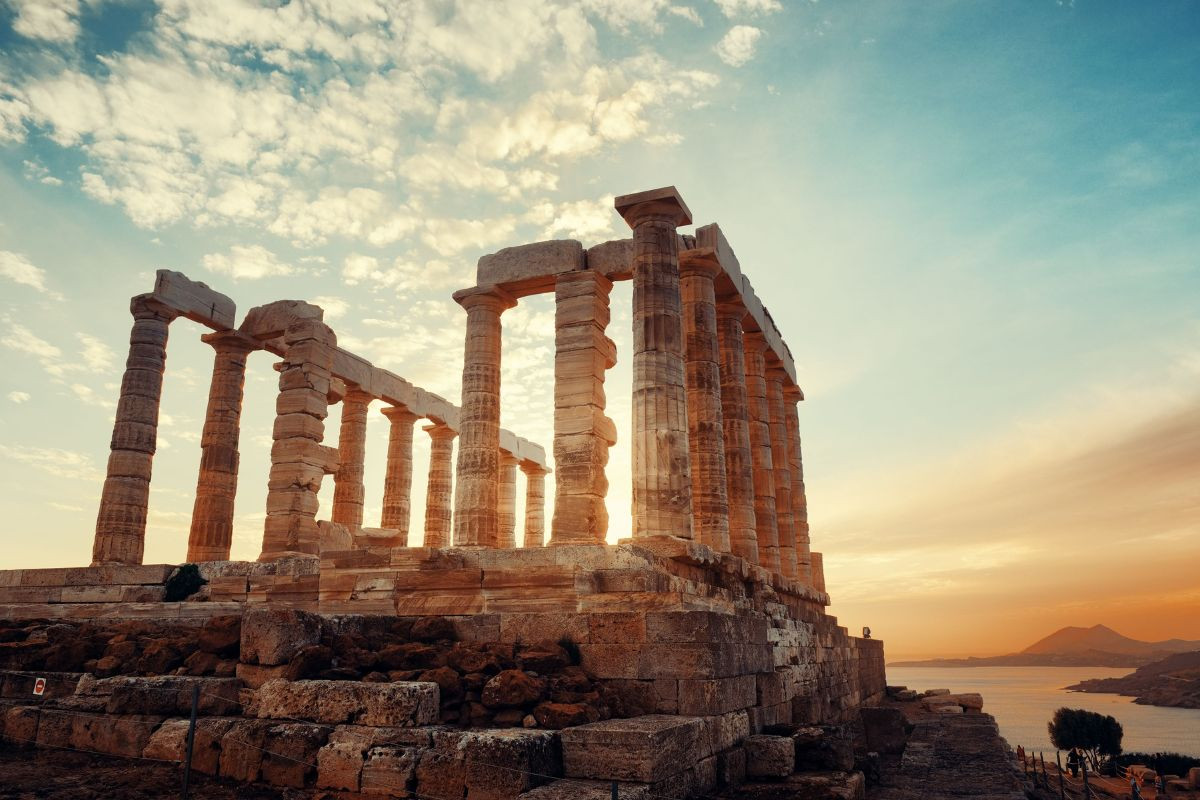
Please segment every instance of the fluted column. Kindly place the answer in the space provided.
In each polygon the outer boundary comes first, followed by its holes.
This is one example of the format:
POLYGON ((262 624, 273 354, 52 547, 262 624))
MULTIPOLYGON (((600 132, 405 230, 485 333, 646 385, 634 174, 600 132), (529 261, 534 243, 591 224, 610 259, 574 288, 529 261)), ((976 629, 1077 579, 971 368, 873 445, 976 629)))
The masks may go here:
POLYGON ((441 548, 450 546, 452 481, 452 462, 453 440, 458 434, 445 423, 436 423, 423 428, 431 437, 430 458, 427 487, 424 546, 441 548))
POLYGON ((718 304, 716 310, 720 360, 721 401, 726 463, 727 490, 731 552, 755 564, 759 563, 752 450, 750 437, 743 326, 744 307, 737 298, 718 304))
POLYGON ((413 425, 420 417, 402 406, 389 406, 380 410, 390 421, 389 439, 381 521, 381 527, 398 531, 397 540, 407 546, 410 522, 413 451, 413 425))
POLYGON ((633 537, 668 536, 692 538, 692 508, 686 388, 684 365, 679 277, 677 225, 691 223, 690 212, 673 187, 616 198, 616 208, 633 230, 633 382, 632 417, 633 537))
POLYGON ((532 462, 526 461, 519 466, 526 477, 526 495, 524 525, 522 545, 524 548, 545 546, 544 524, 545 514, 545 483, 546 469, 532 462))
POLYGON ((240 418, 248 354, 260 347, 256 341, 236 331, 224 331, 201 336, 202 341, 214 346, 215 356, 206 416, 201 437, 202 452, 186 557, 189 562, 229 560, 231 550, 239 461, 240 418))
POLYGON ((335 487, 331 520, 352 531, 362 527, 365 490, 364 485, 364 469, 367 415, 368 407, 373 398, 362 390, 349 385, 342 403, 342 411, 338 444, 340 463, 335 478, 335 487))
POLYGON ((805 489, 797 404, 803 397, 801 390, 793 385, 784 385, 784 410, 789 446, 788 450, 790 471, 792 482, 791 500, 796 538, 795 545, 797 564, 797 578, 808 585, 815 585, 812 568, 811 548, 805 489))
POLYGON ((467 317, 454 510, 454 545, 459 546, 497 546, 498 538, 497 508, 499 472, 501 313, 515 305, 515 301, 504 291, 494 286, 471 288, 455 293, 454 298, 467 312, 467 317))
POLYGON ((500 548, 515 548, 515 523, 516 477, 518 458, 506 452, 501 452, 499 456, 500 472, 497 496, 497 527, 498 533, 496 546, 500 548))
POLYGON ((156 450, 157 428, 169 324, 178 314, 149 295, 140 295, 132 298, 130 309, 134 319, 125 371, 122 381, 110 447, 110 454, 97 517, 92 564, 142 564, 153 456, 156 450))
POLYGON ((555 292, 555 406, 554 415, 555 501, 551 543, 555 545, 604 543, 607 534, 608 516, 605 502, 608 486, 606 471, 610 448, 616 441, 616 427, 606 415, 605 374, 616 362, 615 344, 604 334, 610 318, 609 299, 612 282, 597 272, 583 270, 557 276, 555 292))
POLYGON ((258 560, 269 561, 296 555, 318 555, 320 551, 320 532, 316 521, 322 477, 338 470, 338 451, 322 445, 330 395, 335 386, 331 372, 337 337, 329 327, 314 319, 297 319, 290 324, 284 334, 286 353, 277 368, 280 373, 273 438, 262 551, 258 560))
POLYGON ((827 592, 823 567, 823 554, 813 551, 811 555, 812 585, 819 591, 824 593, 827 592))
POLYGON ((783 391, 784 383, 789 378, 782 368, 768 367, 766 375, 766 382, 776 510, 776 517, 779 541, 780 571, 785 577, 797 578, 796 534, 793 520, 792 499, 792 479, 783 391))
POLYGON ((681 254, 680 267, 688 397, 689 447, 691 469, 693 517, 697 539, 719 552, 730 552, 730 525, 719 362, 719 349, 716 320, 714 280, 721 271, 713 249, 687 251, 681 254))
POLYGON ((760 564, 773 572, 780 572, 779 542, 774 491, 774 480, 765 374, 765 353, 768 345, 761 333, 748 333, 744 336, 750 441, 752 456, 756 527, 760 564))

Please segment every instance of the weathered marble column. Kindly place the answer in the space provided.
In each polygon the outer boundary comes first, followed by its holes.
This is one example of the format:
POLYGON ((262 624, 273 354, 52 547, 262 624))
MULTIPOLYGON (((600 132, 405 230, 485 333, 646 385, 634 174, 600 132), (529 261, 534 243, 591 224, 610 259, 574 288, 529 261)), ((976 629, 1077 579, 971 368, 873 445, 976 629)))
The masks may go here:
POLYGON ((803 393, 796 385, 787 384, 784 388, 784 408, 789 447, 788 451, 790 471, 792 482, 791 501, 796 538, 795 545, 797 564, 797 578, 806 584, 815 585, 813 576, 810 538, 798 416, 797 403, 803 399, 803 393))
POLYGON ((750 443, 752 456, 756 527, 760 564, 773 572, 780 572, 779 541, 774 491, 774 479, 765 374, 765 355, 767 344, 762 333, 746 333, 744 338, 750 443))
POLYGON ((97 517, 92 564, 142 564, 153 456, 156 450, 157 428, 169 324, 178 314, 149 295, 132 297, 130 309, 134 318, 125 372, 123 377, 110 446, 110 454, 97 517))
POLYGON ((697 539, 719 552, 730 552, 730 525, 719 362, 719 349, 716 317, 714 279, 722 272, 713 249, 684 251, 681 255, 680 268, 688 397, 689 446, 691 469, 693 517, 697 539))
POLYGON ((718 338, 719 342, 722 416, 725 452, 731 552, 755 564, 759 562, 752 450, 751 446, 742 319, 746 310, 739 299, 734 298, 719 303, 716 308, 718 338))
POLYGON ((452 481, 452 463, 453 441, 458 434, 445 423, 436 423, 423 428, 431 437, 430 460, 427 486, 424 546, 441 548, 450 546, 452 481))
POLYGON ((604 385, 606 371, 616 362, 615 344, 604 334, 610 318, 609 298, 613 283, 597 272, 582 270, 557 276, 555 293, 555 406, 553 451, 556 465, 555 500, 551 545, 604 543, 607 534, 608 516, 605 502, 608 486, 605 470, 610 448, 616 441, 616 426, 605 414, 606 400, 604 385))
POLYGON ((500 472, 497 496, 497 527, 498 533, 496 546, 500 548, 515 548, 515 521, 516 475, 519 460, 514 456, 506 452, 501 452, 499 456, 500 472))
POLYGON ((633 537, 670 536, 692 539, 692 507, 686 388, 683 349, 678 255, 677 226, 691 222, 690 212, 673 186, 616 198, 615 207, 633 230, 633 388, 632 409, 633 537))
POLYGON ((413 452, 413 425, 420 417, 402 406, 389 406, 380 410, 390 421, 389 439, 381 521, 381 527, 398 531, 397 539, 407 545, 410 522, 413 452))
POLYGON ((499 470, 501 324, 500 318, 503 311, 516 305, 515 300, 497 286, 483 286, 455 292, 454 299, 467 310, 467 318, 454 509, 454 545, 496 547, 498 540, 497 509, 499 470))
POLYGON ((259 348, 258 342, 236 331, 223 331, 202 336, 202 341, 214 346, 215 356, 206 416, 201 437, 201 458, 187 552, 187 562, 230 560, 239 462, 240 417, 248 354, 259 348))
POLYGON ((779 543, 780 571, 785 577, 797 578, 796 535, 793 519, 792 502, 792 480, 783 392, 784 382, 790 380, 783 369, 772 366, 766 370, 766 383, 777 524, 779 543))
POLYGON ((546 469, 532 462, 525 461, 519 466, 526 477, 526 495, 524 525, 522 546, 526 548, 545 546, 544 524, 545 512, 545 483, 546 469))
POLYGON ((319 504, 318 495, 324 475, 338 470, 338 451, 321 445, 333 382, 331 373, 336 337, 331 329, 317 319, 298 319, 288 326, 284 335, 286 354, 278 365, 280 390, 276 402, 277 414, 274 425, 263 544, 259 560, 264 562, 297 555, 320 555, 320 534, 316 519, 319 504))
POLYGON ((362 528, 365 490, 364 485, 364 468, 367 416, 368 407, 373 397, 348 383, 346 395, 343 400, 338 446, 340 465, 336 474, 331 521, 344 526, 351 531, 362 528))

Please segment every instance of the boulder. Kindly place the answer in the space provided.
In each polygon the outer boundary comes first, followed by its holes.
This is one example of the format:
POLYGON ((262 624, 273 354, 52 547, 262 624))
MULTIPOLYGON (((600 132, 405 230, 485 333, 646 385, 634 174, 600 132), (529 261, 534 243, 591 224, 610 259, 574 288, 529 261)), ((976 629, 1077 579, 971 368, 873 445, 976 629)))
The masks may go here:
POLYGON ((241 663, 265 666, 286 665, 294 656, 307 646, 319 644, 321 632, 321 619, 318 615, 294 609, 279 609, 257 608, 247 612, 242 620, 240 636, 241 663))
POLYGON ((484 687, 481 698, 482 703, 489 708, 500 708, 523 707, 536 703, 542 696, 546 688, 546 682, 521 670, 504 670, 487 682, 484 687))
POLYGON ((197 638, 197 644, 200 651, 220 656, 230 656, 237 655, 240 646, 242 617, 233 615, 212 617, 200 628, 197 638))
POLYGON ((752 778, 781 778, 789 775, 795 770, 795 745, 790 737, 764 735, 754 735, 746 738, 743 745, 746 753, 746 775, 752 778))
POLYGON ((904 715, 899 709, 888 707, 862 707, 859 712, 863 725, 867 750, 883 754, 899 755, 905 748, 910 728, 904 715))
POLYGON ((295 719, 329 724, 358 723, 363 725, 408 727, 435 723, 438 715, 438 686, 434 683, 365 683, 349 681, 299 681, 271 680, 257 691, 253 711, 260 719, 295 719))
POLYGON ((583 704, 544 702, 537 705, 533 711, 533 716, 539 727, 556 730, 599 721, 599 714, 595 709, 583 704))
POLYGON ((521 669, 536 672, 542 675, 555 673, 570 665, 571 661, 569 656, 565 649, 555 642, 544 641, 535 644, 519 647, 516 654, 516 659, 521 669))
POLYGON ((414 622, 409 633, 410 637, 419 642, 429 643, 446 640, 457 640, 457 634, 453 623, 444 617, 422 617, 414 622))
POLYGON ((701 718, 669 715, 648 715, 630 719, 610 720, 563 729, 559 734, 562 743, 564 772, 567 777, 576 778, 654 783, 675 776, 693 764, 702 743, 704 724, 701 718))
POLYGON ((318 752, 328 739, 332 729, 326 726, 300 723, 286 723, 271 727, 266 733, 261 773, 263 780, 273 785, 297 788, 302 788, 315 776, 318 752))

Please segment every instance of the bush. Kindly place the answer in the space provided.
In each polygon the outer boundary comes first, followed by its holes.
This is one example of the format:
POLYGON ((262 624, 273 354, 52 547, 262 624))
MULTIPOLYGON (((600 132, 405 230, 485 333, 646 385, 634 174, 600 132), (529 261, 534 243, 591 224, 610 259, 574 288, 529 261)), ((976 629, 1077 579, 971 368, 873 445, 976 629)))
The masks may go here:
POLYGON ((200 574, 198 568, 195 564, 188 563, 180 566, 172 572, 166 583, 165 601, 170 602, 182 601, 194 594, 207 582, 200 574))
POLYGON ((1142 764, 1150 767, 1160 774, 1168 774, 1185 776, 1190 768, 1200 767, 1200 758, 1185 755, 1177 753, 1145 753, 1134 752, 1123 754, 1113 759, 1114 765, 1121 768, 1136 764, 1142 764))
POLYGON ((1093 771, 1099 772, 1104 763, 1121 753, 1122 727, 1114 717, 1080 709, 1069 709, 1064 707, 1057 710, 1048 725, 1051 742, 1060 750, 1080 749, 1089 761, 1093 771))

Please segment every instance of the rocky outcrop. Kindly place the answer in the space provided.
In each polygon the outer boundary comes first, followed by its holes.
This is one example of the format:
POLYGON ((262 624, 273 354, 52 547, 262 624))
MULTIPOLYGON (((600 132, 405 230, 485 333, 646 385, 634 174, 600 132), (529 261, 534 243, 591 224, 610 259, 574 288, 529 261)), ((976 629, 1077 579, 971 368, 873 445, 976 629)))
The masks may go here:
POLYGON ((1117 678, 1089 679, 1065 688, 1069 690, 1096 693, 1111 693, 1134 697, 1137 704, 1196 709, 1200 709, 1200 651, 1176 654, 1141 667, 1129 675, 1117 678))

